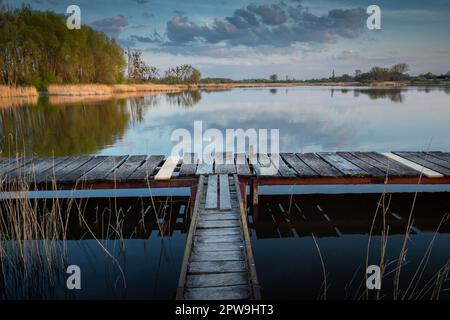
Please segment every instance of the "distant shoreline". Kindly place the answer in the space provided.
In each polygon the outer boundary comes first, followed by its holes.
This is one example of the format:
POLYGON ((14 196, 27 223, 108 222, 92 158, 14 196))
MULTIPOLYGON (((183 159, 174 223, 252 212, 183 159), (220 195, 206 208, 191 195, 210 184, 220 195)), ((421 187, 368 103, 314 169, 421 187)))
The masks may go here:
POLYGON ((15 98, 47 96, 111 96, 119 94, 158 93, 177 93, 189 90, 224 90, 236 88, 293 87, 308 86, 322 86, 345 87, 356 86, 380 88, 399 88, 411 85, 449 85, 450 83, 415 83, 407 81, 403 82, 385 81, 381 82, 364 83, 360 82, 259 82, 251 83, 243 82, 221 83, 179 84, 116 84, 112 85, 102 84, 78 84, 56 85, 49 85, 47 92, 38 92, 36 88, 31 86, 15 87, 0 85, 0 98, 15 98))

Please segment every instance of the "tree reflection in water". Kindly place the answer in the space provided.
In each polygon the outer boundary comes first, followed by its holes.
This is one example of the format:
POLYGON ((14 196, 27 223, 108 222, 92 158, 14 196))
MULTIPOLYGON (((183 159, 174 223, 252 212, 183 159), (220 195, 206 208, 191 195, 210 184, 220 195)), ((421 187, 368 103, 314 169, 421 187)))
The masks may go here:
POLYGON ((27 156, 35 154, 41 156, 70 156, 92 154, 109 145, 113 144, 125 134, 129 120, 129 114, 126 108, 126 100, 109 100, 87 104, 79 103, 56 105, 50 104, 48 98, 40 98, 36 106, 25 106, 0 109, 0 130, 1 134, 0 149, 3 156, 14 156, 18 152, 27 156))

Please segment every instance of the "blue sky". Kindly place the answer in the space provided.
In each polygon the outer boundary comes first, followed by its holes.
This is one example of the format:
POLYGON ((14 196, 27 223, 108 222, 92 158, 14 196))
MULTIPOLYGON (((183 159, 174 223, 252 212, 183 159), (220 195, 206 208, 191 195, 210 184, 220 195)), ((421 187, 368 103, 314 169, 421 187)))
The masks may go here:
POLYGON ((82 22, 115 38, 124 47, 141 49, 147 63, 163 69, 176 64, 189 63, 201 69, 204 76, 229 77, 235 79, 262 77, 266 78, 274 72, 281 78, 287 76, 298 79, 315 78, 329 76, 334 68, 336 74, 353 73, 355 69, 366 70, 375 65, 386 66, 401 62, 409 63, 411 75, 426 72, 444 73, 450 70, 450 0, 411 1, 399 0, 366 1, 348 0, 331 1, 323 0, 308 1, 296 0, 271 1, 253 0, 98 0, 37 0, 19 1, 5 0, 9 5, 20 6, 26 4, 37 10, 50 10, 64 15, 68 4, 80 5, 82 22), (381 7, 382 19, 382 30, 367 30, 365 9, 372 3, 381 7))

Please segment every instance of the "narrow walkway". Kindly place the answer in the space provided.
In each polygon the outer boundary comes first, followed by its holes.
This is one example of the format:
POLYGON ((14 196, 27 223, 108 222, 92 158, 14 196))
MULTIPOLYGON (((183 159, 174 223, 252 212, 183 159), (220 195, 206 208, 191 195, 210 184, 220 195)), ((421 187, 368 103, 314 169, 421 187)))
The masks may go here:
POLYGON ((217 300, 228 299, 259 299, 259 290, 247 226, 246 214, 236 175, 217 175, 201 176, 199 182, 191 225, 189 232, 178 286, 177 299, 213 299, 217 300))

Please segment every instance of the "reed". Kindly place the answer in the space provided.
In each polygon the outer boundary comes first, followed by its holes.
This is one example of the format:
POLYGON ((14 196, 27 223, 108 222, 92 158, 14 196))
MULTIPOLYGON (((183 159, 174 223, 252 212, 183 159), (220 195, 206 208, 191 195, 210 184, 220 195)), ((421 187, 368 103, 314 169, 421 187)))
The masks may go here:
POLYGON ((39 95, 35 87, 29 86, 24 87, 18 86, 12 86, 0 85, 0 99, 6 98, 25 97, 36 97, 39 95))

